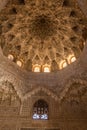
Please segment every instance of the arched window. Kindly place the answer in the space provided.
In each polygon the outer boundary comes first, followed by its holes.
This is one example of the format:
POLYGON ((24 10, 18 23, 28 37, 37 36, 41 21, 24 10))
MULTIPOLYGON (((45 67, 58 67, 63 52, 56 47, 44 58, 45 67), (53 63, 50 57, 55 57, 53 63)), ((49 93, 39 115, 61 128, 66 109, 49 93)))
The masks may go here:
POLYGON ((16 62, 19 67, 22 67, 23 64, 21 60, 17 60, 16 62))
POLYGON ((43 100, 39 100, 34 104, 33 109, 33 119, 47 120, 48 118, 48 104, 43 100))
POLYGON ((40 67, 36 66, 34 69, 34 72, 40 72, 40 67))
POLYGON ((70 60, 71 63, 76 61, 76 57, 74 56, 72 56, 70 60))
POLYGON ((67 67, 68 64, 67 64, 66 60, 63 60, 60 64, 60 69, 62 69, 66 67, 67 67))
POLYGON ((12 62, 14 60, 14 56, 11 54, 9 54, 8 56, 8 60, 9 58, 12 62))
POLYGON ((67 66, 67 62, 65 60, 62 64, 62 68, 68 67, 67 66))
POLYGON ((50 72, 50 65, 46 64, 44 65, 43 66, 43 70, 41 71, 46 72, 50 72))
POLYGON ((33 65, 33 72, 40 72, 41 70, 41 66, 37 64, 35 65, 33 65))
POLYGON ((68 59, 68 63, 71 64, 71 63, 76 61, 76 57, 74 55, 73 53, 73 55, 69 55, 68 59))

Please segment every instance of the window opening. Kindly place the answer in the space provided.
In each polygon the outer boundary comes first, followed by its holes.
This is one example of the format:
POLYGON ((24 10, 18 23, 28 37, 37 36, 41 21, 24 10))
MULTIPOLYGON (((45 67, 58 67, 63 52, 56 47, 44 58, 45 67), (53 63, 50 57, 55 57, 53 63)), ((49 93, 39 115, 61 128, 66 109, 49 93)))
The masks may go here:
POLYGON ((39 100, 34 104, 33 111, 33 119, 37 119, 46 120, 48 119, 48 107, 47 103, 43 100, 39 100))

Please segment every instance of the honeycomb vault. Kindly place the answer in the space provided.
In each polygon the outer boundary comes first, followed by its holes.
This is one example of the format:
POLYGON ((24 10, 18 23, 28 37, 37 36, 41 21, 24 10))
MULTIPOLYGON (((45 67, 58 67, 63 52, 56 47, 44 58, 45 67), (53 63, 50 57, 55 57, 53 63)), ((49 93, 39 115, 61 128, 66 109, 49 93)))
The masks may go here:
POLYGON ((37 64, 42 65, 47 64, 51 66, 51 71, 54 71, 59 69, 59 65, 63 60, 67 60, 68 56, 73 54, 77 58, 78 58, 82 51, 84 47, 84 43, 86 36, 86 32, 87 20, 79 8, 78 4, 73 0, 71 2, 66 0, 42 0, 44 1, 38 0, 32 0, 34 1, 28 0, 20 0, 19 2, 16 0, 14 1, 10 0, 10 4, 6 4, 8 5, 1 11, 0 16, 0 43, 3 50, 4 55, 7 56, 11 53, 14 57, 14 62, 18 61, 16 60, 20 60, 24 63, 22 67, 27 70, 30 71, 32 70, 32 66, 33 64, 37 64))

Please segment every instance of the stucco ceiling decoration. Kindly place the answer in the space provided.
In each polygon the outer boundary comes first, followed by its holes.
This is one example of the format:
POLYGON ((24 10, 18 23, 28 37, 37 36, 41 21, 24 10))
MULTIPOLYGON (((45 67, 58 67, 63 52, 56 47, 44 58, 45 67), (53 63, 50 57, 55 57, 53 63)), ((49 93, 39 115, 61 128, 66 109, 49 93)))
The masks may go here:
POLYGON ((52 20, 54 19, 51 19, 49 15, 45 15, 44 14, 36 16, 33 20, 30 21, 29 30, 29 31, 31 35, 31 37, 35 37, 37 41, 37 39, 38 39, 42 41, 43 42, 45 41, 43 40, 48 40, 49 38, 57 33, 57 29, 56 26, 57 26, 56 21, 52 20))
POLYGON ((54 71, 59 68, 58 67, 61 61, 67 59, 68 56, 74 54, 77 59, 84 48, 84 44, 86 32, 87 20, 79 8, 77 2, 74 0, 69 1, 69 0, 39 0, 10 0, 10 3, 1 11, 0 16, 0 31, 0 43, 3 50, 3 53, 7 56, 10 54, 14 55, 14 61, 21 60, 23 61, 23 68, 27 69, 28 71, 32 70, 32 64, 41 64, 39 65, 47 64, 51 65, 52 70, 54 71))
POLYGON ((63 101, 61 102, 65 101, 72 102, 72 103, 76 102, 77 104, 82 102, 83 101, 87 99, 87 81, 86 80, 78 79, 73 79, 69 81, 65 88, 60 95, 60 102, 63 101))

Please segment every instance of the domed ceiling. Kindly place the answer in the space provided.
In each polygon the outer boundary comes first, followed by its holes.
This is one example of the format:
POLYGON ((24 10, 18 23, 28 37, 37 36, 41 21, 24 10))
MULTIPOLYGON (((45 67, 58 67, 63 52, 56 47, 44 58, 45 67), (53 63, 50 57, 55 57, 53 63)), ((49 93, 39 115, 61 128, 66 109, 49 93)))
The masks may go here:
POLYGON ((6 6, 0 13, 0 41, 1 47, 3 51, 3 54, 8 57, 9 55, 13 56, 13 61, 17 63, 17 61, 21 61, 22 65, 21 67, 29 71, 32 71, 32 66, 36 65, 40 65, 41 66, 46 65, 50 66, 52 72, 53 71, 58 70, 60 69, 60 65, 62 61, 66 61, 67 64, 69 64, 68 58, 70 55, 76 57, 76 59, 79 57, 84 47, 84 43, 86 39, 86 32, 87 20, 81 11, 76 0, 25 0, 10 0, 9 2, 6 6))

